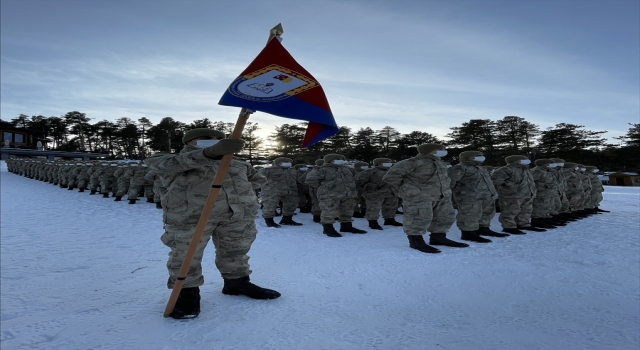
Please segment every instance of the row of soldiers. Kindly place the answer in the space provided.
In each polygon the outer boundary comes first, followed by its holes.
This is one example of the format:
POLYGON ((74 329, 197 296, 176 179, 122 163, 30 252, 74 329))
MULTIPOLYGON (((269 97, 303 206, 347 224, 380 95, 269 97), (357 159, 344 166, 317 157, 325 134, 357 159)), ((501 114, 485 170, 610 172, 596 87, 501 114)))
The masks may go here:
POLYGON ((412 248, 429 253, 441 252, 434 245, 465 247, 469 245, 448 239, 446 234, 455 221, 462 234, 460 239, 481 243, 492 242, 483 236, 496 237, 524 234, 528 231, 542 232, 605 211, 599 208, 604 188, 597 175, 598 168, 574 163, 557 158, 535 160, 535 167, 530 167, 531 161, 525 155, 514 155, 505 158, 506 165, 498 168, 483 165, 485 158, 481 151, 466 151, 459 154, 459 163, 452 166, 440 159, 448 153, 442 144, 426 144, 418 147, 419 155, 396 163, 387 158, 376 158, 371 163, 357 162, 351 168, 342 154, 330 154, 316 161, 315 166, 293 164, 293 159, 283 157, 275 159, 272 166, 260 170, 268 181, 262 187, 263 217, 268 228, 283 225, 302 225, 292 219, 298 206, 302 212, 311 212, 314 221, 322 224, 324 234, 330 237, 342 237, 334 226, 336 219, 340 224, 339 231, 360 234, 367 232, 352 226, 358 211, 368 220, 370 229, 383 230, 378 221, 381 213, 385 225, 402 226, 412 248), (491 230, 490 223, 496 212, 496 206, 500 209, 499 221, 502 226, 502 233, 491 230), (403 209, 404 223, 399 223, 394 219, 400 205, 403 209), (273 220, 279 203, 282 208, 282 219, 278 224, 273 220), (430 235, 429 245, 424 241, 423 236, 428 231, 430 235))
POLYGON ((161 197, 162 187, 161 178, 143 162, 120 162, 106 161, 48 160, 36 158, 13 158, 6 161, 8 171, 19 175, 53 184, 69 190, 78 189, 79 193, 89 189, 89 195, 102 194, 103 198, 115 197, 114 201, 121 201, 126 194, 129 204, 135 204, 139 196, 144 196, 149 203, 156 203, 156 208, 161 208, 161 197))

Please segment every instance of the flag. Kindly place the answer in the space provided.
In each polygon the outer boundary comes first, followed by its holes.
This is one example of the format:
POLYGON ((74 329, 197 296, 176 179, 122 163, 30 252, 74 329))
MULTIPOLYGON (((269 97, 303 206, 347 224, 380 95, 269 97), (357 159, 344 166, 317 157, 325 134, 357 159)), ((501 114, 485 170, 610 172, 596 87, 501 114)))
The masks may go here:
POLYGON ((314 77, 301 66, 282 45, 277 37, 273 37, 253 61, 231 84, 219 101, 219 105, 234 106, 264 112, 282 117, 300 120, 304 120, 309 122, 302 146, 306 147, 336 134, 339 131, 324 92, 321 86, 314 77))

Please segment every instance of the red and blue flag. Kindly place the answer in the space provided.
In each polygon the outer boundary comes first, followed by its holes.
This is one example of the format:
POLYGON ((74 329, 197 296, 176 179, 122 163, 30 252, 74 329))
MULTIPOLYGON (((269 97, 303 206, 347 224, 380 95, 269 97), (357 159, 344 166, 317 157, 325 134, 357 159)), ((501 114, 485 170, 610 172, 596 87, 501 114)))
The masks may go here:
POLYGON ((302 147, 306 147, 336 134, 339 131, 324 92, 321 86, 315 78, 298 63, 282 45, 276 36, 269 41, 265 47, 253 61, 231 84, 219 101, 219 105, 234 106, 264 112, 282 117, 300 120, 309 121, 302 147))

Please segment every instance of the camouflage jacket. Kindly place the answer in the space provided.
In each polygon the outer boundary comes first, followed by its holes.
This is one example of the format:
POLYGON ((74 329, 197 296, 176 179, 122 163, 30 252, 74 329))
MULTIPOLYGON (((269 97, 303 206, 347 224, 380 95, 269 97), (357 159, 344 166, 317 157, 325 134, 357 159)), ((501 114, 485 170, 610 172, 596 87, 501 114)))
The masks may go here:
POLYGON ((136 166, 131 166, 127 171, 127 176, 129 177, 130 185, 133 186, 141 186, 145 185, 145 176, 148 172, 148 167, 136 166))
POLYGON ((585 173, 580 172, 579 174, 580 174, 582 180, 583 190, 588 193, 590 193, 592 189, 591 181, 588 175, 585 173))
POLYGON ((383 181, 389 184, 394 192, 400 197, 405 200, 414 201, 437 201, 443 198, 451 196, 450 181, 445 162, 434 156, 420 154, 416 156, 399 162, 392 166, 383 177, 383 181))
POLYGON ((591 185, 591 191, 594 192, 604 192, 604 188, 602 184, 602 182, 595 173, 587 173, 586 175, 589 177, 591 185))
POLYGON ((499 198, 532 198, 536 197, 536 186, 530 169, 528 165, 513 164, 509 164, 495 170, 491 176, 493 183, 499 194, 499 198))
POLYGON ((357 198, 357 191, 355 182, 353 169, 346 166, 327 163, 322 166, 315 168, 307 174, 305 183, 313 188, 317 188, 317 196, 319 200, 335 198, 337 199, 344 198, 357 198))
POLYGON ((569 168, 563 168, 562 170, 565 177, 567 181, 567 186, 566 193, 569 195, 584 195, 584 190, 582 180, 582 176, 576 170, 569 168))
POLYGON ((297 170, 293 168, 288 168, 276 166, 260 169, 260 173, 266 178, 266 182, 261 188, 263 196, 270 195, 296 195, 297 197, 298 189, 297 183, 298 175, 297 170))
POLYGON ((531 170, 536 187, 536 197, 552 197, 557 196, 559 191, 556 182, 553 171, 549 168, 545 166, 536 166, 531 170))
POLYGON ((454 201, 459 202, 463 202, 480 201, 498 197, 498 193, 495 188, 488 171, 481 164, 471 161, 464 161, 448 169, 448 175, 451 181, 450 186, 454 201))
POLYGON ((122 182, 129 183, 132 173, 129 172, 129 171, 131 167, 129 166, 118 166, 116 171, 113 174, 119 182, 122 182))
MULTIPOLYGON (((172 179, 162 182, 168 184, 166 192, 162 197, 163 213, 163 222, 168 225, 189 226, 196 225, 202 212, 221 161, 220 159, 211 159, 205 156, 202 149, 186 145, 179 154, 156 154, 146 159, 145 163, 149 165, 150 169, 157 171, 163 179, 172 179)), ((265 178, 248 164, 242 161, 232 160, 224 179, 218 196, 209 218, 232 212, 231 220, 254 219, 258 210, 258 204, 254 189, 258 188, 264 184, 265 178)))
POLYGON ((382 180, 384 176, 390 168, 376 166, 368 169, 362 170, 356 174, 355 179, 357 187, 365 198, 380 198, 395 197, 390 185, 382 180))
POLYGON ((567 182, 566 177, 564 172, 560 169, 554 168, 551 172, 554 178, 559 193, 563 193, 566 191, 567 187, 567 182))

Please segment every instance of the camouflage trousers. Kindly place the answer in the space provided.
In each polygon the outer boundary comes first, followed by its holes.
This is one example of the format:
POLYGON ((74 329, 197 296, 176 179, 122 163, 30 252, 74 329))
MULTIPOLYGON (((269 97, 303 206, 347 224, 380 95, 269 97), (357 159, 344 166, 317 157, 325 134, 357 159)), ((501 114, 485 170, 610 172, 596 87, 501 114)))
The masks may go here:
POLYGON ((127 197, 127 199, 132 200, 137 200, 141 192, 144 190, 144 192, 145 198, 150 199, 154 199, 154 194, 153 189, 151 185, 130 185, 127 197))
POLYGON ((571 212, 584 209, 583 205, 582 207, 583 201, 583 196, 580 194, 575 193, 577 194, 567 194, 569 212, 571 212))
POLYGON ((298 193, 298 208, 310 207, 311 202, 309 196, 308 191, 303 191, 299 190, 298 193))
POLYGON ((67 181, 68 188, 69 187, 77 187, 77 176, 73 175, 72 176, 68 176, 67 181))
POLYGON ((405 197, 403 200, 403 230, 408 235, 423 235, 428 231, 432 233, 446 233, 454 223, 455 219, 455 214, 450 196, 447 196, 437 201, 411 201, 405 197))
POLYGON ((583 198, 581 204, 582 209, 586 208, 590 208, 589 205, 591 201, 591 190, 587 190, 589 191, 585 191, 584 195, 581 197, 583 198))
POLYGON ((160 181, 154 181, 153 186, 153 198, 155 203, 157 203, 161 202, 161 195, 162 189, 160 181))
POLYGON ((118 197, 122 197, 123 196, 129 192, 130 182, 126 180, 122 180, 118 179, 117 182, 117 190, 115 195, 118 197))
POLYGON ((277 207, 279 202, 282 202, 282 216, 293 216, 297 207, 298 203, 298 195, 284 195, 280 194, 266 193, 262 190, 263 218, 273 218, 275 215, 275 211, 277 207))
POLYGON ((309 194, 311 198, 311 214, 315 216, 320 215, 321 215, 321 211, 316 193, 317 189, 309 187, 309 194))
POLYGON ((79 177, 78 180, 77 187, 83 189, 83 188, 87 188, 88 182, 88 178, 86 177, 79 177))
POLYGON ((357 200, 355 201, 354 208, 354 212, 366 212, 367 207, 366 200, 363 196, 363 192, 360 190, 358 190, 357 195, 357 200))
POLYGON ((534 198, 531 217, 536 218, 551 218, 551 212, 553 204, 553 196, 538 196, 534 198))
POLYGON ((560 194, 555 195, 551 197, 551 202, 550 213, 552 216, 557 215, 560 211, 562 207, 562 202, 560 194))
POLYGON ((100 185, 100 183, 99 179, 95 178, 96 177, 91 177, 89 180, 89 189, 92 190, 97 190, 100 185))
MULTIPOLYGON (((247 255, 256 236, 257 232, 254 219, 250 218, 236 221, 229 221, 231 213, 225 218, 216 218, 217 221, 208 223, 200 240, 185 281, 184 288, 198 287, 204 284, 204 280, 201 263, 205 248, 211 238, 215 249, 215 265, 224 279, 235 279, 250 275, 249 256, 247 255)), ((165 225, 165 231, 161 238, 162 242, 171 249, 167 263, 168 275, 167 288, 173 288, 189 246, 190 242, 195 231, 195 225, 188 227, 178 227, 165 225)))
POLYGON ((116 178, 102 178, 104 179, 100 179, 100 183, 101 193, 103 194, 117 191, 117 183, 115 179, 116 178))
POLYGON ((462 231, 476 231, 481 227, 490 227, 491 221, 496 214, 495 199, 491 198, 490 199, 473 201, 457 201, 455 202, 458 212, 456 218, 457 227, 462 231))
POLYGON ((321 210, 321 224, 332 224, 335 222, 335 218, 338 217, 341 223, 351 222, 354 210, 354 203, 357 199, 350 197, 346 197, 342 198, 333 198, 319 199, 319 206, 321 210))
POLYGON ((381 212, 384 219, 390 219, 395 218, 395 214, 398 208, 398 198, 394 196, 382 197, 377 197, 367 196, 364 197, 366 205, 365 210, 366 215, 365 216, 367 220, 378 220, 381 212))
POLYGON ((533 198, 510 198, 506 199, 499 199, 499 204, 501 211, 499 218, 499 222, 501 223, 503 229, 508 228, 513 228, 530 226, 530 220, 533 208, 533 198))
POLYGON ((562 192, 560 199, 561 201, 561 206, 560 213, 569 213, 573 210, 570 209, 569 202, 568 198, 565 192, 562 192))
POLYGON ((603 199, 603 195, 602 192, 600 192, 592 191, 589 203, 590 206, 587 208, 594 208, 599 206, 603 199))

